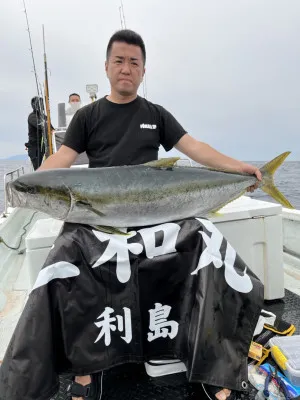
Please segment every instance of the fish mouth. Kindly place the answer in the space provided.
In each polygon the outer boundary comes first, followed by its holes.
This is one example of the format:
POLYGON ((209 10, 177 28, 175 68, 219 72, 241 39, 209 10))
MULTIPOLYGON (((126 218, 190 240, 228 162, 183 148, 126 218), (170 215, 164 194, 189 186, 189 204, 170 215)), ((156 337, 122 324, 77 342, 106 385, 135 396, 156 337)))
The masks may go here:
POLYGON ((17 207, 24 206, 26 203, 27 196, 33 194, 37 194, 37 187, 29 186, 22 182, 18 181, 11 181, 6 184, 6 196, 8 204, 12 207, 17 207))
POLYGON ((12 198, 12 192, 13 192, 11 184, 13 182, 8 182, 6 185, 5 189, 6 191, 6 198, 9 205, 12 206, 12 202, 11 204, 12 198))
POLYGON ((6 198, 8 205, 12 207, 16 207, 20 206, 22 202, 20 197, 25 197, 21 194, 25 192, 25 190, 22 191, 22 188, 21 191, 21 193, 18 190, 15 189, 15 183, 13 182, 8 182, 6 185, 6 198))

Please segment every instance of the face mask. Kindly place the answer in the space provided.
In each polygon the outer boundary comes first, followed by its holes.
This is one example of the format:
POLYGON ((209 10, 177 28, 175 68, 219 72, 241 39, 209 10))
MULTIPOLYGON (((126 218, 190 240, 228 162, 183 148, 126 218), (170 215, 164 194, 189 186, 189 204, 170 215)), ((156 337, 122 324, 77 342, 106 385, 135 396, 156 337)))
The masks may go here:
POLYGON ((70 102, 70 106, 73 111, 75 112, 79 109, 81 108, 81 102, 70 102))

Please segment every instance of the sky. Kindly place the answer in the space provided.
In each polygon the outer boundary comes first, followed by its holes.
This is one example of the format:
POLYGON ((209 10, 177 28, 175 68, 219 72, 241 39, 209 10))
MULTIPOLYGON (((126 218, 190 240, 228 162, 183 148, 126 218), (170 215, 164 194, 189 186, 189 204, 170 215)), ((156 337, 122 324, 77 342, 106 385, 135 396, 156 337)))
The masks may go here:
MULTIPOLYGON (((243 160, 268 160, 285 151, 292 151, 289 161, 300 160, 300 0, 294 0, 158 0, 123 0, 126 27, 134 30, 141 34, 145 42, 147 51, 147 99, 168 109, 191 135, 230 156, 243 160)), ((111 35, 121 27, 119 11, 120 0, 26 0, 27 10, 39 83, 44 83, 42 29, 43 23, 45 27, 52 125, 57 126, 57 103, 68 101, 68 93, 79 92, 85 104, 89 102, 85 84, 97 83, 99 88, 98 98, 109 93, 109 85, 104 70, 106 46, 111 35)), ((30 99, 37 93, 24 11, 22 0, 0 1, 0 157, 6 157, 24 152, 24 144, 27 140, 27 116, 31 112, 30 99)), ((173 149, 168 155, 176 155, 173 149)))

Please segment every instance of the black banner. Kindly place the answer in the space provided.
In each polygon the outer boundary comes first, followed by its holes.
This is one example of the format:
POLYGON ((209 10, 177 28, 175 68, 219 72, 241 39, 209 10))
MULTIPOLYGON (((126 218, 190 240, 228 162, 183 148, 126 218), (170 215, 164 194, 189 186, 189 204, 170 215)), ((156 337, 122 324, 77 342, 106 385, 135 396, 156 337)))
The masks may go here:
POLYGON ((186 364, 188 381, 208 383, 232 389, 242 390, 243 381, 247 381, 247 357, 250 344, 263 302, 263 286, 213 224, 209 220, 193 218, 157 226, 129 229, 127 235, 107 234, 84 225, 65 224, 39 275, 13 336, 0 369, 0 400, 48 400, 58 389, 58 375, 68 373, 83 375, 97 372, 126 362, 144 362, 155 359, 178 359, 186 364))

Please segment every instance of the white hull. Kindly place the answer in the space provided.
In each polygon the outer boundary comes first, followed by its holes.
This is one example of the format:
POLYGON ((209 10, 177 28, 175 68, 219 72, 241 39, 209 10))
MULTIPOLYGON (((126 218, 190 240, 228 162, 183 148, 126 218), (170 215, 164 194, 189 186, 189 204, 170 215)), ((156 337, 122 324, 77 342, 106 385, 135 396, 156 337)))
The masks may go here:
POLYGON ((293 210, 283 209, 282 215, 283 221, 283 258, 284 262, 285 282, 285 287, 300 296, 300 210, 293 210))

